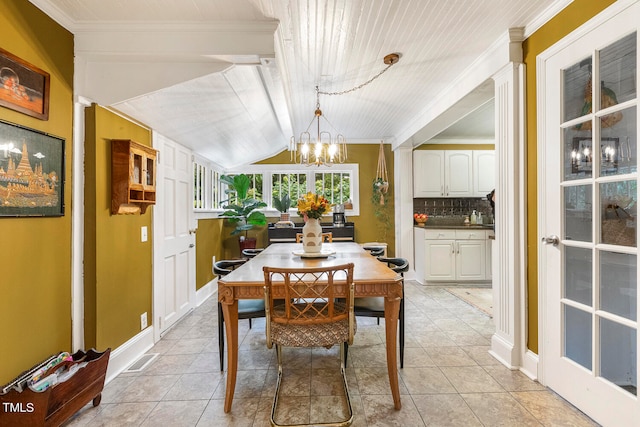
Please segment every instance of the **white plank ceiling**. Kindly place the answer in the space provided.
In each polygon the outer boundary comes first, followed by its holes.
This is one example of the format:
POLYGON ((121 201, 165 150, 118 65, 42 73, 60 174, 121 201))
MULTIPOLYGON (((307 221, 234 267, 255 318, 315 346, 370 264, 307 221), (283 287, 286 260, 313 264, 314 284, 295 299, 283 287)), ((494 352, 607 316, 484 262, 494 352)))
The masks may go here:
MULTIPOLYGON (((357 91, 335 96, 320 95, 320 105, 328 121, 351 142, 404 142, 398 138, 420 122, 425 110, 448 91, 460 75, 512 27, 530 28, 569 0, 155 0, 29 0, 75 35, 76 65, 76 93, 124 113, 227 169, 264 158, 286 149, 290 136, 305 131, 314 115, 316 85, 324 92, 342 92, 368 81, 384 68, 383 56, 397 51, 402 59, 381 76, 357 91)), ((441 138, 492 139, 493 103, 485 103, 475 112, 461 112, 467 121, 449 129, 441 138)))

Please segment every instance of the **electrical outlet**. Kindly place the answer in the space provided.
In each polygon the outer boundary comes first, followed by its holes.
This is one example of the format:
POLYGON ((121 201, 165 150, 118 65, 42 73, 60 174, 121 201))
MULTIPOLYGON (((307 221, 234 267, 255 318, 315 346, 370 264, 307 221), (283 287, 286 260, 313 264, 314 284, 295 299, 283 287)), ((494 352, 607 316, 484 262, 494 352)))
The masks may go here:
POLYGON ((141 314, 140 319, 141 330, 143 330, 148 327, 147 316, 147 312, 141 314))

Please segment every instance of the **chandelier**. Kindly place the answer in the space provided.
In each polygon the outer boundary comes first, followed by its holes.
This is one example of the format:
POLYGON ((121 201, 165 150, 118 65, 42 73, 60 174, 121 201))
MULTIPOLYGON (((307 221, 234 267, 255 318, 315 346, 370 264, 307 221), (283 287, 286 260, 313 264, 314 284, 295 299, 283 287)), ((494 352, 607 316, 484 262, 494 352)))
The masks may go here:
POLYGON ((319 166, 323 165, 327 166, 331 166, 336 163, 344 163, 347 158, 347 142, 345 137, 335 129, 324 115, 320 107, 319 95, 341 95, 355 91, 367 85, 384 73, 393 65, 399 61, 400 54, 395 53, 384 56, 384 63, 388 66, 367 81, 351 89, 339 92, 321 92, 318 85, 315 87, 316 95, 316 105, 314 116, 306 130, 300 134, 297 139, 292 135, 289 148, 292 162, 302 164, 308 166, 314 165, 319 166), (333 134, 326 130, 321 130, 321 120, 335 132, 333 134), (315 138, 311 135, 310 131, 315 124, 316 133, 315 138))

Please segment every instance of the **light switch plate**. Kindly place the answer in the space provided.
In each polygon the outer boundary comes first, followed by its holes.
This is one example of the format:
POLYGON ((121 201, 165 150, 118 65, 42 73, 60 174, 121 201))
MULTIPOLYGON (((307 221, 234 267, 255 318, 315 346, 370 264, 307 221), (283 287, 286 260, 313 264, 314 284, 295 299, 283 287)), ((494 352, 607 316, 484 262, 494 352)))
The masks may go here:
POLYGON ((147 226, 142 226, 141 229, 141 242, 145 242, 149 239, 148 238, 147 226))

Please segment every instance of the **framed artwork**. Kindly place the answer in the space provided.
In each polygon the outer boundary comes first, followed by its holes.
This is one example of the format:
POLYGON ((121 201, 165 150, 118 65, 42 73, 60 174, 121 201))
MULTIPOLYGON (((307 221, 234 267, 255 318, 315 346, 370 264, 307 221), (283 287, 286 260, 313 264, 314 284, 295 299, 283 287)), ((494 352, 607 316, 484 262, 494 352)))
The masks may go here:
POLYGON ((36 130, 0 120, 0 217, 33 216, 64 216, 64 191, 65 151, 65 140, 36 130))
POLYGON ((0 105, 43 120, 48 120, 49 108, 49 98, 50 74, 0 48, 0 105))

